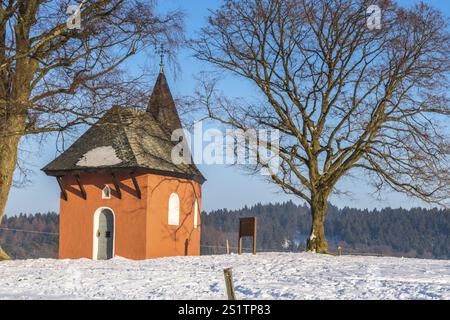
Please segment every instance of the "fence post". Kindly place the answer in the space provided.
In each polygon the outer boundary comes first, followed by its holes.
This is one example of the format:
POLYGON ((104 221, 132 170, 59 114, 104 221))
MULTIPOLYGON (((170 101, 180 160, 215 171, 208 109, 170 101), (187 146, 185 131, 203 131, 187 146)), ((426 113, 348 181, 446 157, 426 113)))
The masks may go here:
POLYGON ((255 216, 254 220, 254 224, 253 239, 253 255, 256 255, 257 237, 257 219, 255 216))
POLYGON ((233 282, 232 272, 232 268, 225 268, 224 271, 225 282, 227 291, 228 300, 236 300, 236 299, 233 282))
POLYGON ((341 256, 342 254, 342 247, 340 246, 339 245, 337 249, 338 249, 337 255, 338 253, 338 256, 341 256))
POLYGON ((242 253, 242 237, 239 237, 238 248, 238 254, 241 255, 242 253))
POLYGON ((230 254, 229 242, 227 238, 226 240, 226 253, 229 254, 230 254))

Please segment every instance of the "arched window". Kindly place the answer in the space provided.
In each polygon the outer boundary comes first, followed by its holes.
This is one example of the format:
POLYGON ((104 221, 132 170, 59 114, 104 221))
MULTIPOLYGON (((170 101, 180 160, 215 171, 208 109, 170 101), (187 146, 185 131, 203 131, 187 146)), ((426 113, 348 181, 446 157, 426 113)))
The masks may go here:
POLYGON ((198 221, 199 217, 200 214, 198 205, 198 201, 196 200, 194 204, 194 228, 197 228, 199 225, 198 221))
POLYGON ((111 190, 109 186, 107 185, 106 184, 102 190, 102 199, 111 199, 111 190))
POLYGON ((179 224, 180 207, 180 203, 178 195, 176 193, 172 193, 170 196, 169 200, 168 219, 168 224, 178 226, 179 224))

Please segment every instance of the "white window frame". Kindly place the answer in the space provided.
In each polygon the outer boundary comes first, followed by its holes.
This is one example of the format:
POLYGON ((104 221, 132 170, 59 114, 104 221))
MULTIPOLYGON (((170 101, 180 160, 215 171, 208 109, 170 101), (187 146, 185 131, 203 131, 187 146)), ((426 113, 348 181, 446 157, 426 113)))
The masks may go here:
POLYGON ((173 226, 177 226, 179 225, 180 215, 180 202, 179 197, 177 193, 172 193, 169 198, 168 209, 168 224, 173 226))
POLYGON ((198 228, 199 224, 199 216, 200 214, 199 209, 198 202, 199 201, 195 200, 194 207, 194 227, 195 229, 198 228))
POLYGON ((106 184, 102 190, 102 199, 111 199, 111 188, 107 185, 106 184), (105 191, 105 190, 108 190, 108 196, 105 191))

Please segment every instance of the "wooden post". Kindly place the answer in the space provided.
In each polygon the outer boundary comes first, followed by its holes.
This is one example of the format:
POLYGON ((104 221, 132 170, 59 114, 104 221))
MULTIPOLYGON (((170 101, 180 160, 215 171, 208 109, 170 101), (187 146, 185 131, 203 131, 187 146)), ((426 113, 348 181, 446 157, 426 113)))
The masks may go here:
POLYGON ((338 246, 337 250, 338 248, 338 252, 337 255, 340 256, 342 255, 342 247, 340 246, 338 246))
POLYGON ((238 246, 238 254, 241 255, 242 253, 242 237, 239 237, 238 246))
POLYGON ((61 191, 62 196, 65 201, 69 200, 68 199, 67 193, 63 185, 62 181, 62 177, 56 177, 57 181, 61 191))
POLYGON ((120 199, 122 199, 122 196, 120 186, 115 174, 116 173, 111 173, 112 179, 115 189, 117 196, 120 199))
POLYGON ((257 238, 257 219, 255 216, 254 220, 254 224, 253 241, 253 254, 256 255, 257 238))
POLYGON ((233 282, 232 272, 232 268, 226 268, 228 269, 224 269, 224 273, 225 281, 227 292, 228 300, 236 300, 236 299, 233 282))
POLYGON ((131 175, 132 181, 134 185, 138 199, 141 199, 142 197, 141 191, 139 185, 135 176, 133 172, 131 175))
POLYGON ((80 189, 80 191, 84 200, 87 200, 87 194, 83 185, 82 186, 80 175, 76 175, 75 177, 78 185, 80 189))
POLYGON ((229 243, 228 239, 226 239, 226 253, 229 254, 230 254, 229 243))

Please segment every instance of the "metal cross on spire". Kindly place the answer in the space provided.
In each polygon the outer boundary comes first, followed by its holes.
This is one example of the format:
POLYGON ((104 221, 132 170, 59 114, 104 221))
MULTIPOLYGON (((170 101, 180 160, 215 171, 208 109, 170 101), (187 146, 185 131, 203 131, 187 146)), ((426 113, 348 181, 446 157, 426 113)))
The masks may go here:
POLYGON ((156 48, 156 53, 160 55, 160 73, 164 73, 164 60, 165 54, 169 53, 169 50, 168 50, 164 48, 164 44, 162 44, 158 47, 160 48, 156 48))

